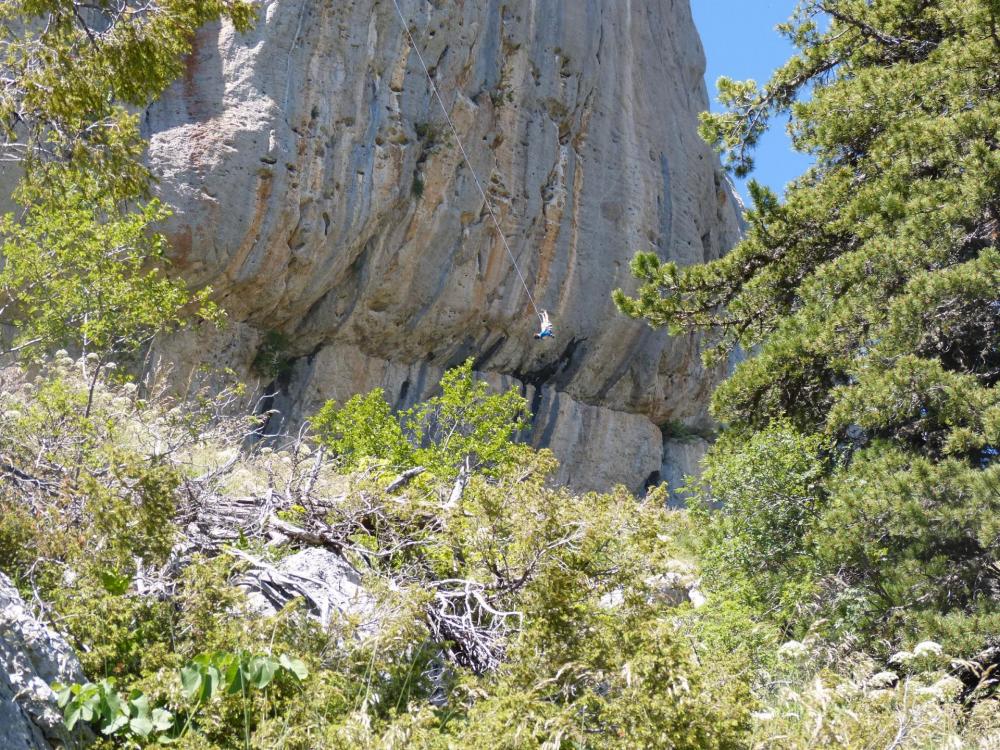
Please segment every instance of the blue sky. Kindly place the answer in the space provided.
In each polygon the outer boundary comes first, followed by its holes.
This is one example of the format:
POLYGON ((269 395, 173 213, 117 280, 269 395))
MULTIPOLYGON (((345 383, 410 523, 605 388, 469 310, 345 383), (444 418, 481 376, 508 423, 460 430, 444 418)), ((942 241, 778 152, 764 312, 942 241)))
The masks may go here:
MULTIPOLYGON (((718 111, 716 81, 721 76, 742 80, 751 78, 761 83, 770 78, 770 73, 791 55, 793 47, 774 30, 775 25, 787 20, 795 6, 795 0, 691 0, 692 12, 701 37, 707 59, 706 82, 713 109, 718 111)), ((761 140, 756 150, 755 161, 756 167, 749 177, 767 185, 781 194, 786 183, 803 172, 810 163, 809 158, 793 151, 785 130, 786 118, 781 118, 772 123, 771 129, 761 140)), ((737 181, 741 195, 747 200, 746 181, 737 181)))

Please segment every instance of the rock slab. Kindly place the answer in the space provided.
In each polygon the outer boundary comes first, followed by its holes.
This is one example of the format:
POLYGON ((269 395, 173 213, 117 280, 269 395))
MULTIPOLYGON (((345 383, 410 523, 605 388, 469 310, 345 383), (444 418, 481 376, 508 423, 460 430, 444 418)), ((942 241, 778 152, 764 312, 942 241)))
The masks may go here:
POLYGON ((66 684, 86 682, 82 668, 73 651, 65 639, 31 614, 17 590, 8 577, 0 572, 0 711, 0 747, 4 750, 43 750, 68 744, 70 739, 62 723, 62 715, 56 704, 55 695, 50 686, 54 681, 66 684))
POLYGON ((250 606, 264 615, 274 615, 292 600, 301 599, 310 613, 326 628, 340 620, 350 620, 357 624, 359 636, 369 636, 378 632, 378 614, 375 599, 363 586, 360 574, 342 557, 329 550, 315 547, 307 547, 279 561, 276 566, 252 567, 238 583, 247 591, 250 606))

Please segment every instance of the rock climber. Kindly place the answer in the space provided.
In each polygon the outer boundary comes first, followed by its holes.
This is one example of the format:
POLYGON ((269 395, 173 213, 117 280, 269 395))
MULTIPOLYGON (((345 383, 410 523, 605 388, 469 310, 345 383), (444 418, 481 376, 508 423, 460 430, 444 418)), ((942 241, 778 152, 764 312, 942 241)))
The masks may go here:
POLYGON ((540 319, 540 331, 534 335, 534 339, 554 338, 553 327, 548 314, 544 309, 539 315, 540 319))

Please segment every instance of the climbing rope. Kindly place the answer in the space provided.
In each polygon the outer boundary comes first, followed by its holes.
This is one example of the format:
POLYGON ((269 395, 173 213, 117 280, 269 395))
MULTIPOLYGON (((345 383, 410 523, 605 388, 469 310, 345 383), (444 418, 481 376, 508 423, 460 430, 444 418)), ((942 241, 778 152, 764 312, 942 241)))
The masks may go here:
POLYGON ((426 76, 431 89, 436 98, 445 117, 455 137, 467 168, 468 168, 481 195, 490 216, 522 285, 535 312, 540 318, 542 317, 515 257, 507 241, 491 202, 469 158, 458 131, 452 120, 436 85, 410 30, 406 19, 401 10, 397 0, 392 1, 404 30, 426 76))

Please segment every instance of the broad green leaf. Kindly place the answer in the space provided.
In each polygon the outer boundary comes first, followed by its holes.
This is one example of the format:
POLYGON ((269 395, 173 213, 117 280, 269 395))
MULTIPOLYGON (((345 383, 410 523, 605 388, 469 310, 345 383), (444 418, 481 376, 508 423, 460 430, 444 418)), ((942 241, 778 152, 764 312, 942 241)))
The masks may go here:
POLYGON ((266 687, 273 679, 276 672, 279 666, 278 662, 270 658, 261 656, 251 660, 249 664, 249 671, 252 684, 259 689, 266 687))
POLYGON ((57 705, 61 708, 65 708, 72 696, 72 689, 68 686, 63 686, 56 682, 52 687, 56 693, 57 701, 57 705))
POLYGON ((133 691, 131 695, 129 703, 134 710, 135 716, 148 718, 150 714, 149 698, 144 694, 138 691, 133 691))
POLYGON ((203 687, 201 699, 204 703, 215 697, 223 688, 223 676, 219 669, 215 666, 208 666, 203 675, 203 687))
POLYGON ((109 715, 114 715, 123 714, 127 716, 129 713, 128 705, 122 702, 116 691, 112 688, 107 688, 104 693, 104 701, 109 715))
POLYGON ((188 665, 180 670, 181 688, 182 695, 187 699, 192 700, 201 688, 203 679, 202 672, 195 666, 188 665))
POLYGON ((173 726, 174 720, 173 714, 167 709, 157 708, 152 711, 152 722, 155 731, 162 732, 169 730, 173 726))
POLYGON ((247 688, 247 676, 241 663, 237 661, 231 664, 227 670, 225 676, 226 683, 228 686, 227 694, 236 694, 245 693, 247 688))
POLYGON ((71 704, 64 715, 64 724, 68 730, 72 730, 80 719, 81 717, 81 707, 76 704, 71 704))
POLYGON ((129 715, 122 713, 115 716, 110 723, 109 723, 101 730, 103 734, 108 735, 113 734, 125 726, 129 724, 129 715))
POLYGON ((290 657, 284 654, 279 657, 279 662, 280 666, 293 673, 299 680, 303 680, 307 678, 309 673, 308 668, 301 659, 290 657))
POLYGON ((133 718, 129 721, 129 726, 132 732, 143 738, 147 737, 154 731, 154 723, 148 715, 140 715, 133 718))

